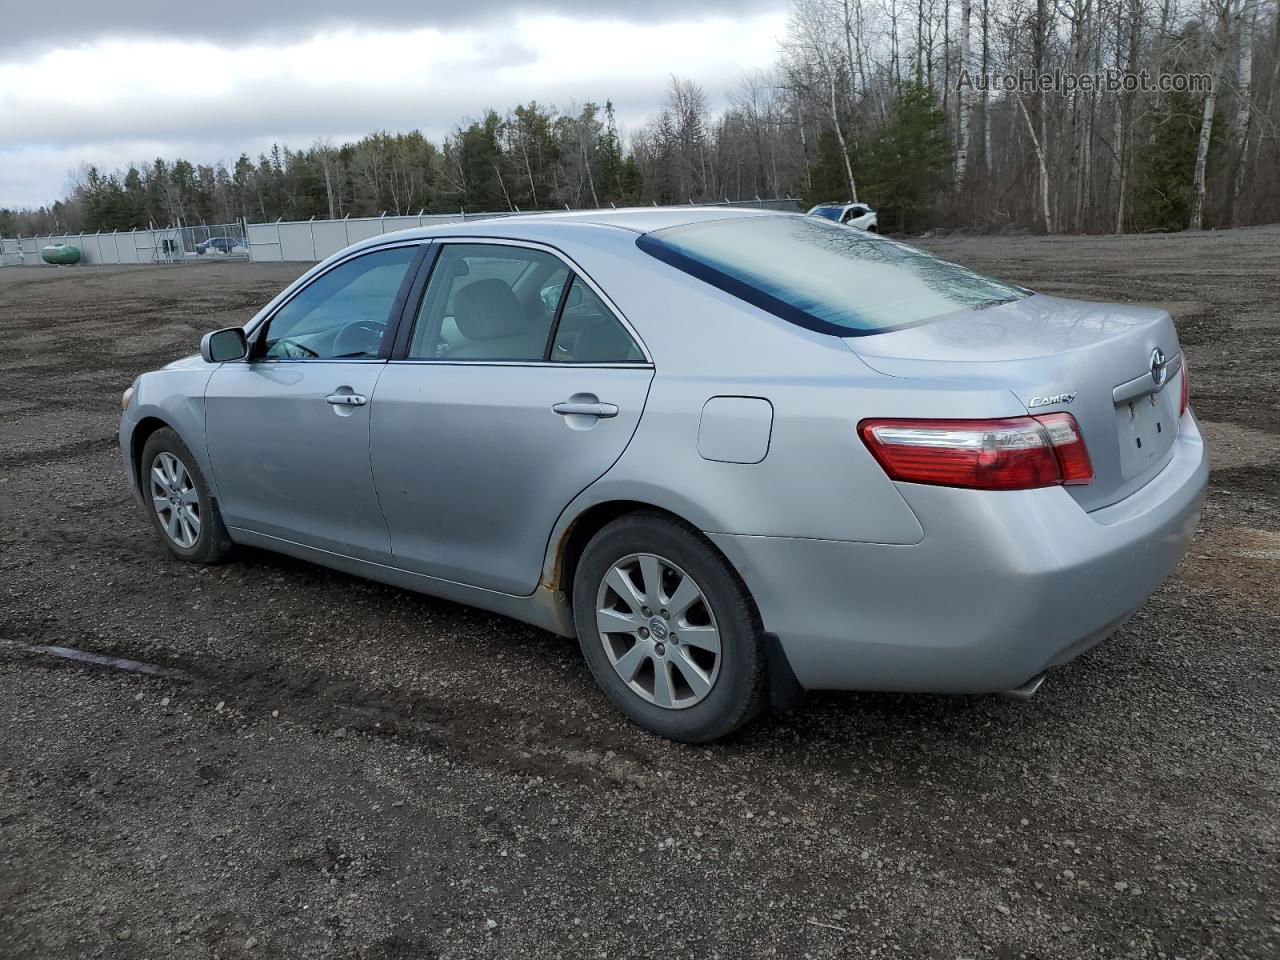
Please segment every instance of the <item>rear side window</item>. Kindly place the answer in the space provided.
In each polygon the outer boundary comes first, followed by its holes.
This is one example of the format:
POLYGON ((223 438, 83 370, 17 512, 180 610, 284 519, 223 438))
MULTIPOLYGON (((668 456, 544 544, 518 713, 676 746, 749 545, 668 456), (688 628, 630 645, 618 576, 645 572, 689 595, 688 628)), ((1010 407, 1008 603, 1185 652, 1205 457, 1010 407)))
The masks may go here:
POLYGON ((644 355, 631 336, 594 291, 579 277, 575 275, 562 306, 551 357, 552 361, 571 363, 635 363, 644 361, 644 355))
POLYGON ((725 219, 663 229, 641 236, 636 243, 641 250, 732 295, 800 326, 841 337, 868 335, 913 326, 954 311, 1022 299, 1030 292, 873 234, 852 230, 816 217, 792 215, 725 219))
POLYGON ((511 245, 453 244, 445 246, 434 266, 410 344, 408 358, 483 361, 536 361, 543 360, 557 307, 570 270, 556 257, 543 251, 511 245))
POLYGON ((629 332, 591 287, 558 257, 546 251, 507 244, 453 243, 444 246, 432 270, 410 341, 406 359, 420 360, 588 363, 644 363, 646 357, 629 332))

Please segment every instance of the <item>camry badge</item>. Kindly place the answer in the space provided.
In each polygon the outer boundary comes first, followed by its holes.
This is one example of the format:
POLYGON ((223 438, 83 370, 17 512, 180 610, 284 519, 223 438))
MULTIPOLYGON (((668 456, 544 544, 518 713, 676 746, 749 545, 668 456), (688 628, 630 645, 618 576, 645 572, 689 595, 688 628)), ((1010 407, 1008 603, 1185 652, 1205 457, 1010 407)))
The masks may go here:
POLYGON ((1166 358, 1161 349, 1157 347, 1152 351, 1150 359, 1150 370, 1153 381, 1157 386, 1163 385, 1168 375, 1166 358))
POLYGON ((1049 405, 1060 404, 1069 404, 1077 397, 1077 392, 1070 392, 1041 396, 1033 396, 1027 404, 1028 408, 1032 408, 1049 405))

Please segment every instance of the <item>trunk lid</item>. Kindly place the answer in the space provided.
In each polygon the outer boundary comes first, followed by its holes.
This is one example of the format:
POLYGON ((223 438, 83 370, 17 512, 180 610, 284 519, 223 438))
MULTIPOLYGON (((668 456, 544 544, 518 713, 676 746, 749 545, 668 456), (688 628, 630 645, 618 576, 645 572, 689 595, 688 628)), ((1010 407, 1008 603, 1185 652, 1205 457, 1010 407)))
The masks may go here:
MULTIPOLYGON (((1143 486, 1167 464, 1177 435, 1182 357, 1173 323, 1167 311, 1149 307, 1071 301, 1037 294, 1022 300, 950 314, 928 323, 878 335, 845 338, 850 349, 872 368, 888 376, 998 386, 1010 390, 1031 414, 1067 411, 1079 421, 1096 475, 1092 483, 1064 488, 1088 511, 1117 502, 1143 486)), ((893 416, 893 411, 880 411, 876 415, 893 416)))

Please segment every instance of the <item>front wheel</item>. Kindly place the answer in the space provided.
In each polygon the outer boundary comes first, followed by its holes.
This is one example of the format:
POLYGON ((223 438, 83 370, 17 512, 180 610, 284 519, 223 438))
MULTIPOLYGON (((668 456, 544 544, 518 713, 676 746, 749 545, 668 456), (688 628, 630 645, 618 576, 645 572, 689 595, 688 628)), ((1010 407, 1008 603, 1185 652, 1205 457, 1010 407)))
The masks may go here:
POLYGON ((230 552, 231 542, 194 456, 175 431, 166 427, 154 432, 147 440, 141 456, 139 477, 143 500, 152 523, 173 555, 182 560, 199 563, 217 563, 230 552))
POLYGON ((658 513, 638 513, 622 517, 602 529, 586 547, 577 568, 573 588, 575 625, 584 656, 594 677, 612 703, 633 721, 661 736, 685 742, 704 742, 722 737, 753 718, 763 708, 766 692, 766 661, 759 617, 743 583, 722 556, 691 527, 658 513))

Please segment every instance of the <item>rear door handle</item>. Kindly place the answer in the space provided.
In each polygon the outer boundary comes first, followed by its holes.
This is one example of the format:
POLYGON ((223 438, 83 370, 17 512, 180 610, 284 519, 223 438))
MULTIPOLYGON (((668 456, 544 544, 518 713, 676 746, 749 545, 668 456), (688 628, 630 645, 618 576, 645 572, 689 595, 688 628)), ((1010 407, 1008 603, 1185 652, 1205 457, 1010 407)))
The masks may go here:
POLYGON ((563 416, 572 415, 578 415, 591 416, 599 418, 611 418, 617 416, 619 412, 618 406, 611 403, 574 401, 555 402, 552 407, 553 411, 563 416))
POLYGON ((326 403, 335 406, 362 406, 368 403, 367 397, 358 394, 350 393, 334 393, 325 398, 326 403))

